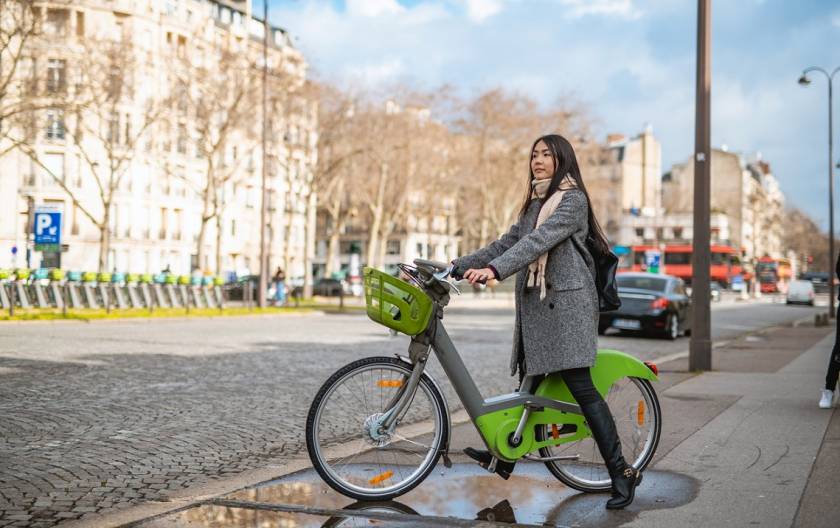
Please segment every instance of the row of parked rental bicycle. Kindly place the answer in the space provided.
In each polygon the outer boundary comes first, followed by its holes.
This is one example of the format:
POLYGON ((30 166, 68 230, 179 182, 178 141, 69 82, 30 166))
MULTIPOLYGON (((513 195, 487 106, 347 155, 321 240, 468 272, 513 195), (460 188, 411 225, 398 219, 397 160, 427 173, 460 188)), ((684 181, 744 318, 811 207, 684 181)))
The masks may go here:
POLYGON ((224 302, 222 289, 223 279, 216 277, 195 277, 165 273, 155 274, 100 273, 92 272, 65 272, 59 269, 42 269, 31 270, 23 268, 14 270, 0 270, 0 309, 27 308, 119 308, 181 308, 185 307, 212 308, 221 308, 224 302))

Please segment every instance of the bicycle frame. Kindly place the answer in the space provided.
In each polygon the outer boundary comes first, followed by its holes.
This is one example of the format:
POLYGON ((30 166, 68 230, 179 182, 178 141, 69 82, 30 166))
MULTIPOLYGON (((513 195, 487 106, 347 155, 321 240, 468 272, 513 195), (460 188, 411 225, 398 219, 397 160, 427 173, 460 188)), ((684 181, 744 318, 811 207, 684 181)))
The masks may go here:
MULTIPOLYGON (((515 461, 540 448, 578 440, 591 435, 578 406, 559 374, 545 376, 535 389, 533 377, 525 377, 519 391, 484 399, 442 323, 442 308, 439 304, 426 332, 412 338, 409 353, 413 367, 411 376, 380 423, 387 430, 412 400, 431 348, 435 353, 466 411, 491 453, 503 460, 515 461), (534 432, 537 425, 544 425, 553 432, 550 437, 536 440, 534 432)), ((597 352, 595 365, 591 369, 593 384, 604 397, 614 381, 627 376, 637 377, 654 381, 658 379, 647 365, 633 357, 618 351, 602 349, 597 352)))

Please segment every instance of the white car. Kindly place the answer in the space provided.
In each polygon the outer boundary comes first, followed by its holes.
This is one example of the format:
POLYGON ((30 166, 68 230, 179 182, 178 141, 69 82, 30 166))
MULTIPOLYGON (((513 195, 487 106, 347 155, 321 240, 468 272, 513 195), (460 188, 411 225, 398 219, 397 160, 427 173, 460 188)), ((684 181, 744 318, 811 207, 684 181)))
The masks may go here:
POLYGON ((789 283, 786 300, 787 304, 807 304, 813 306, 814 304, 815 293, 813 283, 809 281, 801 280, 794 280, 789 283))

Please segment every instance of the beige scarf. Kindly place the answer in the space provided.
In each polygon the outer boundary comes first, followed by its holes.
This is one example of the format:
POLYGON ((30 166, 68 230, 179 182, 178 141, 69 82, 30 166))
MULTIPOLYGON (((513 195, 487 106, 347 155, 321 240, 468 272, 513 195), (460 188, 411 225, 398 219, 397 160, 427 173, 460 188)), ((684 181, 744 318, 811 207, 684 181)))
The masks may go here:
MULTIPOLYGON (((567 173, 555 192, 551 197, 543 203, 539 212, 536 224, 535 229, 539 228, 554 212, 559 205, 566 191, 577 187, 575 182, 568 173, 567 173)), ((540 287, 540 299, 543 300, 546 295, 545 280, 544 276, 548 256, 547 252, 539 256, 537 260, 529 264, 529 270, 528 287, 540 287)), ((532 191, 532 198, 537 198, 544 199, 552 178, 540 179, 542 180, 535 179, 531 181, 532 191)))

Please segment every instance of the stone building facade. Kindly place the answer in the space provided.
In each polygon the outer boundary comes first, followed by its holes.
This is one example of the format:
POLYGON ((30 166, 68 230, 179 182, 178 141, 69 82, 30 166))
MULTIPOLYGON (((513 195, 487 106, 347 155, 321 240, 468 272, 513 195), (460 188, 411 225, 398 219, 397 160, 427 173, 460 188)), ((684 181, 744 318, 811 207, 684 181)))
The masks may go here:
MULTIPOLYGON (((100 123, 112 141, 126 150, 127 138, 137 136, 141 145, 123 156, 130 158, 109 207, 110 244, 105 271, 156 272, 167 269, 175 273, 259 273, 262 174, 261 109, 260 91, 249 93, 246 102, 256 134, 232 133, 217 161, 229 167, 232 175, 213 189, 222 211, 207 224, 200 253, 197 247, 202 214, 206 210, 202 191, 207 185, 207 157, 197 143, 201 132, 191 112, 180 112, 170 80, 177 75, 177 64, 203 65, 208 79, 190 79, 198 87, 210 78, 233 79, 239 74, 222 58, 219 49, 242 58, 242 63, 261 71, 264 35, 268 31, 268 66, 274 77, 281 76, 289 94, 283 99, 283 113, 269 115, 268 218, 269 266, 284 266, 288 277, 304 277, 314 252, 315 195, 310 191, 317 146, 317 105, 301 95, 306 83, 307 63, 283 29, 267 25, 254 11, 251 1, 219 0, 158 1, 154 0, 67 0, 35 3, 44 27, 20 68, 20 90, 33 89, 33 98, 61 100, 61 107, 32 112, 32 131, 22 148, 11 148, 0 162, 0 267, 25 267, 29 210, 46 206, 63 212, 62 240, 67 246, 61 255, 32 252, 30 266, 55 266, 75 270, 97 270, 101 231, 81 209, 103 219, 102 189, 92 174, 109 161, 102 148, 95 146, 95 131, 82 134, 74 129, 83 118, 65 114, 64 107, 82 107, 76 83, 85 73, 80 66, 91 43, 115 42, 132 52, 131 70, 113 72, 115 82, 132 83, 131 96, 122 100, 107 122, 100 123), (138 136, 152 97, 170 97, 173 102, 143 137, 138 136)), ((0 136, 0 152, 8 149, 12 136, 0 136)))

